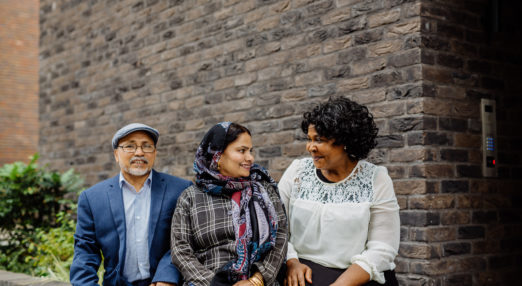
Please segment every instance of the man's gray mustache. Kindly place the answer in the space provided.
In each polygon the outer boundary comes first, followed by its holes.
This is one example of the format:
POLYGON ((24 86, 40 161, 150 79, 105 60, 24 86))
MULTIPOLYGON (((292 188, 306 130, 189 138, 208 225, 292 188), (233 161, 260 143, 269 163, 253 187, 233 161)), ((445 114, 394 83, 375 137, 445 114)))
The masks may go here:
POLYGON ((135 156, 131 158, 130 161, 131 164, 138 160, 141 161, 145 162, 147 164, 150 162, 144 157, 139 157, 135 156))

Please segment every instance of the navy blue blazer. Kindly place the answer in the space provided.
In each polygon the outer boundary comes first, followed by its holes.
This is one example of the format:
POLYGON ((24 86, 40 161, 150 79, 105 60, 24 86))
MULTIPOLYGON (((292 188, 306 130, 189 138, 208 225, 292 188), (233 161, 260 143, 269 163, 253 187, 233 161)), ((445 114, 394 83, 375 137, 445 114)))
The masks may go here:
MULTIPOLYGON (((97 285, 98 279, 97 273, 101 260, 101 254, 103 254, 105 272, 102 285, 131 285, 123 276, 126 249, 126 225, 122 191, 119 185, 119 175, 114 177, 99 183, 81 193, 78 203, 78 210, 74 249, 74 256, 70 271, 70 280, 73 285, 97 285)), ((192 182, 152 170, 151 205, 148 234, 150 273, 153 282, 162 281, 172 283, 179 283, 181 278, 180 273, 171 262, 170 251, 170 235, 171 221, 178 197, 192 182)))

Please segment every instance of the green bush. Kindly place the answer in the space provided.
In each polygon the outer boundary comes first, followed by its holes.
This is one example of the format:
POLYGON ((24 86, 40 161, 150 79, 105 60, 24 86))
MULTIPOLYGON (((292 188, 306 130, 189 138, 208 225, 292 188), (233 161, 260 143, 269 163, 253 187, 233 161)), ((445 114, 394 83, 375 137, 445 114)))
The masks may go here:
POLYGON ((25 257, 25 261, 32 269, 32 275, 45 276, 58 280, 64 281, 68 281, 70 267, 72 262, 74 251, 74 242, 75 222, 71 217, 70 213, 60 212, 57 216, 57 220, 59 227, 48 229, 36 229, 34 237, 26 241, 29 246, 28 253, 30 255, 25 257))
POLYGON ((52 276, 57 273, 66 272, 68 277, 69 266, 72 260, 74 240, 73 236, 75 223, 71 216, 75 207, 73 201, 65 198, 65 194, 77 194, 82 190, 83 181, 72 169, 62 174, 39 167, 36 163, 38 156, 34 155, 29 164, 17 162, 0 167, 0 268, 12 271, 45 276, 52 276))
MULTIPOLYGON (((35 241, 28 240, 29 250, 30 256, 25 257, 26 264, 31 267, 31 275, 42 276, 62 281, 69 282, 69 273, 73 258, 74 250, 74 245, 75 221, 70 214, 74 212, 59 212, 57 220, 60 226, 49 230, 37 229, 35 233, 35 241)), ((98 277, 101 285, 103 278, 104 269, 102 259, 102 264, 98 272, 98 277)))

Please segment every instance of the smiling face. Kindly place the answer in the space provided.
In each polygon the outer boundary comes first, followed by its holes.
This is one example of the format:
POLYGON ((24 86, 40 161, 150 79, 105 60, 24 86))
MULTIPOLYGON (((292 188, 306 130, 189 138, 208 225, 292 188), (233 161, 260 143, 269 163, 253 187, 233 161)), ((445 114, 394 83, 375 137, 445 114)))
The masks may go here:
POLYGON ((308 129, 306 149, 311 155, 313 159, 314 164, 317 169, 328 170, 335 170, 339 168, 344 168, 346 165, 346 160, 348 159, 348 155, 344 150, 342 145, 334 145, 334 139, 328 139, 319 135, 315 129, 314 125, 309 125, 308 129))
POLYGON ((241 177, 246 177, 250 175, 250 169, 254 161, 254 157, 252 153, 252 143, 251 136, 246 132, 239 135, 236 140, 230 143, 223 152, 219 160, 219 171, 222 175, 236 178, 241 177))
MULTIPOLYGON (((134 153, 129 153, 124 151, 123 148, 118 148, 114 150, 114 156, 119 165, 124 177, 140 177, 147 176, 151 170, 155 160, 156 154, 156 150, 150 153, 145 153, 142 148, 138 147, 134 153)), ((150 136, 145 132, 141 131, 137 131, 130 134, 121 139, 118 143, 118 146, 134 145, 144 147, 142 146, 150 145, 154 146, 154 142, 150 136)))

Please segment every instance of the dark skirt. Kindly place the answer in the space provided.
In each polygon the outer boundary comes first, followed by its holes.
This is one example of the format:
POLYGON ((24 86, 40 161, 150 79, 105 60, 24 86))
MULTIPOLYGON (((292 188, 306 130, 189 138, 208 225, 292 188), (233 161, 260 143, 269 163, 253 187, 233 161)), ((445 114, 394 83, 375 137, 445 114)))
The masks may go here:
MULTIPOLYGON (((329 268, 318 264, 308 260, 303 259, 299 259, 301 263, 302 263, 308 266, 312 269, 312 284, 306 283, 307 286, 327 286, 333 283, 346 269, 329 268)), ((389 270, 384 272, 385 280, 385 284, 380 284, 375 281, 371 281, 365 284, 365 286, 383 286, 381 285, 390 286, 398 286, 398 282, 396 278, 394 270, 389 270)))

